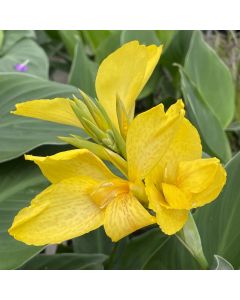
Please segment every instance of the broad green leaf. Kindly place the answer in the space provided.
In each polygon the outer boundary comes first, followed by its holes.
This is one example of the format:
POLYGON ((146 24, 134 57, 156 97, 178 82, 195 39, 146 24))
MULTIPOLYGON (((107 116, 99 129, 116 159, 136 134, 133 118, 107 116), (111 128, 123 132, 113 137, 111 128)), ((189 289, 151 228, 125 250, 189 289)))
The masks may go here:
POLYGON ((111 242, 110 238, 107 237, 103 228, 99 228, 99 229, 93 231, 80 237, 73 239, 73 246, 74 252, 79 253, 95 253, 110 254, 114 244, 111 242))
POLYGON ((142 234, 136 237, 134 237, 126 241, 118 255, 121 259, 120 258, 116 268, 120 269, 146 269, 150 270, 165 269, 198 269, 199 267, 195 260, 191 255, 175 236, 169 236, 165 235, 161 232, 159 228, 153 228, 142 234))
MULTIPOLYGON (((236 120, 240 122, 240 86, 239 81, 236 85, 236 112, 235 116, 236 120)), ((239 64, 238 65, 239 67, 239 64)))
POLYGON ((180 81, 180 77, 179 73, 177 69, 174 65, 176 63, 183 65, 185 60, 186 55, 189 47, 193 31, 189 30, 179 30, 175 32, 175 33, 167 47, 163 47, 163 53, 160 59, 160 64, 162 67, 162 74, 160 78, 161 81, 159 89, 160 99, 163 100, 169 98, 176 99, 181 96, 180 81))
POLYGON ((107 258, 107 256, 102 254, 84 254, 69 253, 65 254, 46 255, 42 254, 35 257, 24 265, 21 269, 28 270, 90 270, 103 269, 103 263, 107 258))
POLYGON ((160 41, 163 45, 164 47, 164 51, 166 51, 166 50, 173 38, 176 32, 176 30, 156 30, 156 33, 160 41))
POLYGON ((175 88, 174 83, 172 76, 168 71, 168 68, 164 67, 161 66, 161 57, 160 59, 160 66, 158 66, 159 72, 158 71, 159 79, 155 91, 154 104, 156 105, 160 103, 162 103, 166 109, 176 102, 176 99, 180 98, 180 92, 181 94, 179 87, 175 88))
POLYGON ((17 72, 15 68, 15 64, 21 64, 27 62, 28 69, 27 73, 36 75, 37 76, 45 78, 48 78, 49 64, 47 56, 42 48, 38 46, 36 42, 31 39, 27 39, 25 38, 15 44, 2 56, 0 56, 0 72, 17 72))
POLYGON ((154 228, 144 233, 137 237, 134 237, 128 240, 121 255, 121 260, 119 264, 120 269, 135 269, 133 270, 145 269, 149 262, 157 251, 159 251, 170 238, 162 234, 158 228, 154 228))
POLYGON ((222 257, 218 255, 214 255, 214 263, 212 267, 213 270, 234 270, 233 266, 225 259, 222 257))
POLYGON ((172 64, 177 63, 183 65, 185 60, 185 57, 188 51, 193 31, 189 30, 178 30, 174 35, 167 49, 163 49, 163 54, 161 58, 160 63, 168 67, 171 72, 173 72, 177 73, 176 67, 175 69, 172 64))
POLYGON ((44 30, 46 33, 52 40, 57 41, 61 40, 59 32, 59 30, 44 30))
POLYGON ((197 88, 194 84, 189 78, 181 67, 179 69, 181 76, 181 86, 184 97, 187 106, 187 110, 190 119, 197 128, 200 134, 203 143, 203 147, 204 151, 211 155, 216 156, 222 160, 223 162, 227 162, 231 157, 231 151, 229 143, 225 133, 218 120, 215 116, 211 111, 203 100, 197 88))
MULTIPOLYGON (((38 44, 38 45, 43 46, 47 46, 48 48, 48 46, 52 41, 51 37, 49 35, 46 31, 47 30, 38 30, 36 31, 35 32, 36 36, 36 40, 38 44)), ((51 55, 51 53, 48 49, 47 51, 49 51, 48 54, 50 57, 51 55)), ((58 45, 56 42, 56 47, 58 50, 58 45)), ((52 50, 55 51, 56 51, 56 49, 52 50)))
POLYGON ((122 31, 120 39, 121 43, 122 44, 126 43, 130 41, 137 40, 142 44, 144 44, 148 45, 153 44, 160 45, 160 42, 158 37, 155 31, 153 30, 125 30, 123 31, 122 31))
POLYGON ((5 53, 11 49, 15 44, 25 38, 33 39, 37 36, 35 36, 35 32, 31 30, 5 30, 4 33, 4 42, 0 51, 0 55, 4 54, 5 53))
POLYGON ((81 41, 78 41, 75 47, 74 56, 69 77, 69 84, 73 85, 79 88, 85 92, 86 93, 93 97, 95 96, 95 81, 97 69, 97 64, 90 60, 86 54, 84 48, 84 47, 81 41))
POLYGON ((100 44, 96 51, 96 61, 99 63, 101 63, 103 59, 104 59, 111 53, 121 46, 120 43, 120 41, 121 31, 116 31, 114 32, 100 44))
POLYGON ((213 255, 216 254, 222 256, 236 268, 240 267, 240 217, 240 187, 239 183, 240 165, 240 152, 226 165, 227 177, 227 182, 222 192, 214 202, 210 204, 198 209, 194 215, 201 237, 204 251, 210 263, 213 259, 213 255))
POLYGON ((0 51, 1 49, 3 44, 4 38, 4 31, 2 30, 0 30, 0 51))
POLYGON ((73 58, 74 54, 74 51, 77 41, 80 40, 80 36, 78 31, 76 30, 58 30, 59 34, 71 58, 73 58))
POLYGON ((165 270, 196 270, 201 269, 200 267, 193 257, 189 252, 180 242, 175 236, 171 236, 161 248, 153 254, 151 258, 145 266, 145 269, 152 270, 156 269, 165 270))
POLYGON ((223 128, 227 127, 233 118, 235 106, 234 84, 231 73, 230 71, 217 54, 204 40, 201 31, 195 31, 192 37, 189 50, 185 60, 184 69, 186 73, 197 88, 207 106, 218 119, 220 122, 223 128))
POLYGON ((37 167, 32 163, 26 162, 23 158, 4 163, 0 165, 0 232, 1 230, 0 239, 0 269, 14 269, 19 267, 24 263, 42 250, 42 247, 35 247, 26 245, 12 238, 7 231, 11 225, 14 217, 20 209, 28 205, 32 198, 47 186, 47 182, 37 167))
POLYGON ((0 151, 0 161, 6 161, 18 157, 24 153, 40 145, 47 144, 64 144, 56 137, 61 136, 66 136, 70 134, 83 134, 83 130, 69 126, 18 116, 10 114, 10 111, 14 110, 15 104, 26 100, 51 98, 58 97, 71 97, 73 94, 78 95, 78 91, 75 87, 45 80, 31 75, 17 73, 0 73, 0 138, 1 142, 0 151))
POLYGON ((108 260, 104 263, 104 268, 108 270, 119 270, 121 269, 122 259, 122 254, 129 239, 129 236, 127 236, 116 243, 115 242, 111 253, 108 260))
POLYGON ((86 41, 90 46, 93 53, 96 54, 96 51, 99 46, 111 35, 111 31, 109 30, 81 30, 81 32, 83 36, 86 41))

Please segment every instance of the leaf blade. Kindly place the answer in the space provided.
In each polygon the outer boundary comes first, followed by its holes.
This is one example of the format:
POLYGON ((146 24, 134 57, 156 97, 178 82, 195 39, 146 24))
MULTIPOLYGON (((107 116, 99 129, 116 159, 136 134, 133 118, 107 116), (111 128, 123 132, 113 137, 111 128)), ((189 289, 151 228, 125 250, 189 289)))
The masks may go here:
POLYGON ((194 85, 185 72, 180 66, 179 68, 181 79, 181 86, 182 90, 187 106, 187 110, 190 119, 197 128, 200 134, 203 145, 203 149, 208 153, 221 159, 222 161, 227 162, 231 157, 231 151, 229 143, 225 133, 218 120, 213 113, 209 110, 207 106, 203 100, 196 86, 194 85))
POLYGON ((197 87, 205 102, 218 119, 223 128, 227 127, 233 118, 235 105, 235 90, 231 72, 212 48, 204 41, 202 33, 196 30, 193 34, 188 53, 185 61, 184 68, 185 71, 197 87))
POLYGON ((48 185, 44 177, 42 176, 37 167, 24 161, 21 158, 10 162, 1 164, 0 167, 0 227, 0 269, 15 269, 19 267, 28 260, 41 251, 44 247, 38 247, 28 246, 12 238, 7 231, 11 225, 14 217, 19 210, 27 205, 32 198, 44 188, 48 185))
POLYGON ((194 215, 202 240, 204 251, 208 258, 209 262, 213 259, 213 255, 216 254, 222 256, 232 264, 234 268, 238 268, 240 264, 240 259, 239 255, 240 247, 240 229, 239 231, 240 223, 239 217, 240 211, 240 188, 238 182, 240 166, 240 152, 230 160, 226 166, 227 176, 227 182, 222 192, 214 202, 199 209, 194 215))
POLYGON ((103 268, 103 262, 107 259, 107 255, 97 254, 85 254, 67 253, 62 254, 48 255, 41 254, 35 257, 31 260, 26 263, 21 269, 28 270, 94 270, 103 268))

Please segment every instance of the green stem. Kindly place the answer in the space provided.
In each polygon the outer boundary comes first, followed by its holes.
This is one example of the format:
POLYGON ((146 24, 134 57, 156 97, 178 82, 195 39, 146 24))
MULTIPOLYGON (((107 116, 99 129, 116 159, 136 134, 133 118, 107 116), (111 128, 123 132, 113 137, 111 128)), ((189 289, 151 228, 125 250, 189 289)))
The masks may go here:
POLYGON ((188 220, 182 230, 176 234, 176 236, 179 240, 186 248, 192 255, 196 260, 198 262, 202 269, 208 269, 209 265, 207 260, 204 254, 202 247, 201 239, 196 225, 193 217, 191 213, 190 214, 188 220))

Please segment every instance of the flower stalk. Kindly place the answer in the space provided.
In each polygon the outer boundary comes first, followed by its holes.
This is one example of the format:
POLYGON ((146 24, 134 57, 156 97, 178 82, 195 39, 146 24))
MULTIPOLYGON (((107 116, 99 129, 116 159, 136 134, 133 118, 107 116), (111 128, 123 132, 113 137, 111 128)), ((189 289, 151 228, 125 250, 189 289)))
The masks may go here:
POLYGON ((97 100, 96 99, 96 103, 104 118, 107 122, 112 131, 117 145, 121 155, 126 159, 126 145, 125 141, 122 136, 118 131, 114 125, 112 121, 109 117, 101 103, 97 100))
POLYGON ((188 220, 182 230, 177 233, 176 232, 176 236, 179 240, 186 248, 198 262, 202 269, 208 269, 209 265, 207 260, 204 254, 202 247, 201 239, 195 222, 193 217, 191 213, 190 212, 188 220))

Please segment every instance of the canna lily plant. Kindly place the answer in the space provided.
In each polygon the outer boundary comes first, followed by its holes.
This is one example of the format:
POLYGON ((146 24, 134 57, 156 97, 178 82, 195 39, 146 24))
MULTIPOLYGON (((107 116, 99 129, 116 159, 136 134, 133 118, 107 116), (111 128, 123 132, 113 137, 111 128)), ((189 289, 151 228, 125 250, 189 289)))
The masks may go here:
MULTIPOLYGON (((61 242, 87 233, 103 225, 107 235, 115 242, 143 227, 156 223, 166 235, 177 234, 187 226, 198 239, 197 227, 188 220, 193 220, 190 211, 211 202, 217 198, 226 181, 226 172, 217 158, 202 158, 202 150, 200 138, 196 129, 185 117, 184 103, 180 99, 167 110, 160 104, 134 118, 135 101, 154 69, 160 57, 162 48, 154 45, 146 47, 134 41, 124 45, 106 58, 99 67, 96 82, 96 91, 98 98, 94 100, 80 90, 81 99, 75 98, 71 99, 59 98, 51 100, 34 100, 17 104, 15 114, 79 127, 84 129, 92 140, 85 140, 79 136, 61 137, 61 139, 81 149, 66 151, 47 157, 41 157, 26 155, 25 158, 35 162, 52 185, 34 198, 30 206, 21 210, 15 218, 9 232, 15 239, 30 245, 43 245, 61 242), (107 159, 120 170, 120 175, 114 175, 102 161, 107 159)), ((191 251, 196 259, 206 267, 205 259, 199 243, 197 251, 191 251)), ((184 244, 191 248, 186 238, 179 234, 184 244)))

